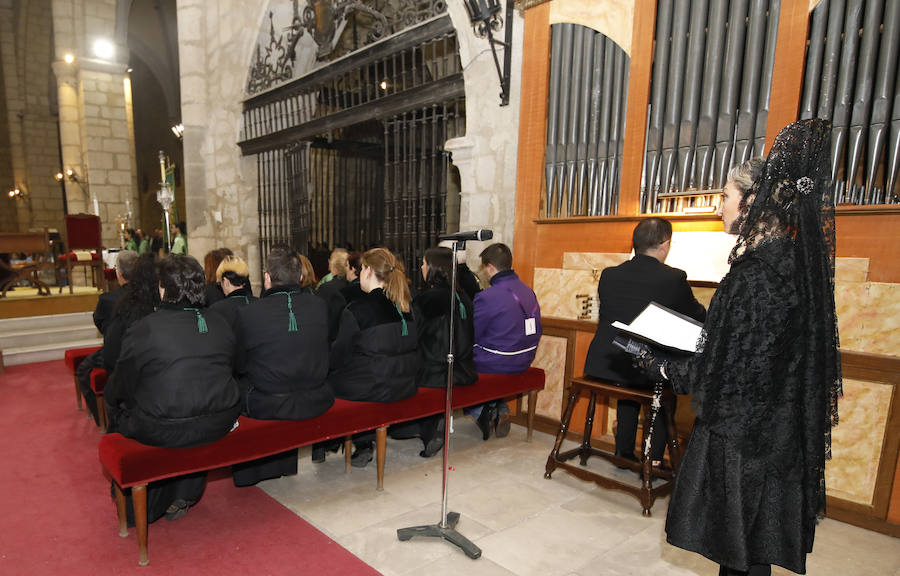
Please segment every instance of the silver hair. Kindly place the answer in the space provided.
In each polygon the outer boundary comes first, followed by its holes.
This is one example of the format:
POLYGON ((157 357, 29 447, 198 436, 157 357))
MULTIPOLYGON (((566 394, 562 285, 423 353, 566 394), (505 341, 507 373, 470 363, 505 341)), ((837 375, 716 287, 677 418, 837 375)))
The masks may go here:
POLYGON ((742 194, 746 194, 761 175, 765 160, 760 157, 756 157, 732 167, 727 174, 727 181, 732 182, 739 188, 742 194))

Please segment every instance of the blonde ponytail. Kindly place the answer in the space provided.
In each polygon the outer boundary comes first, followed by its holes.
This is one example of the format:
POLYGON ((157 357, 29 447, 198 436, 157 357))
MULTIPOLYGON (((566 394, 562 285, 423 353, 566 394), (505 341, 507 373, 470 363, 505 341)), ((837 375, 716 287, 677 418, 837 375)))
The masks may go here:
POLYGON ((379 282, 383 283, 386 297, 403 313, 410 312, 410 292, 404 268, 400 260, 393 255, 389 250, 382 248, 373 248, 362 255, 362 265, 371 268, 379 282))

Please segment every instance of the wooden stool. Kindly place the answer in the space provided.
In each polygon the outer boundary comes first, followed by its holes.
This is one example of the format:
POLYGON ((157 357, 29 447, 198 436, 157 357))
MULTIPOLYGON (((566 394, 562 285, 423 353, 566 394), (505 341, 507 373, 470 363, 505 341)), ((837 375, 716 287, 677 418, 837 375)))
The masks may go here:
POLYGON ((674 418, 675 397, 669 385, 664 387, 660 406, 665 407, 665 422, 669 436, 669 454, 672 470, 653 467, 649 452, 648 440, 653 393, 651 389, 634 389, 595 379, 589 376, 571 378, 567 404, 562 418, 554 447, 547 460, 545 478, 550 479, 555 468, 561 468, 584 480, 593 481, 601 487, 625 491, 640 499, 644 516, 651 516, 650 510, 656 498, 669 493, 673 489, 674 476, 680 463, 681 455, 674 418), (597 395, 640 402, 644 416, 641 461, 636 462, 596 448, 591 446, 591 436, 597 395), (580 447, 561 453, 560 449, 568 431, 574 407, 582 392, 589 392, 589 404, 587 409, 583 439, 580 447), (583 469, 591 455, 607 459, 619 467, 628 468, 639 473, 642 481, 639 487, 583 469), (661 478, 667 481, 656 487, 652 486, 652 478, 661 478), (581 466, 566 462, 579 456, 581 466))

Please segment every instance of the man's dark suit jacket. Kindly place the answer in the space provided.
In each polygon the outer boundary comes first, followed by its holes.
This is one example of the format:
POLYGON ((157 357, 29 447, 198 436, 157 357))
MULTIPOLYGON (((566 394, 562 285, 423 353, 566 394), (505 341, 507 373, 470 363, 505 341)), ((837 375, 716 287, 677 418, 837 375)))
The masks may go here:
POLYGON ((102 335, 104 333, 109 322, 113 318, 116 306, 125 293, 122 286, 110 292, 104 292, 99 295, 97 305, 93 314, 93 320, 95 325, 102 335))
POLYGON ((598 327, 589 349, 585 365, 585 373, 595 377, 635 385, 645 384, 645 378, 633 368, 630 356, 612 344, 612 340, 618 331, 610 325, 615 320, 628 324, 652 301, 702 322, 706 316, 706 309, 694 297, 684 271, 665 265, 652 256, 637 254, 632 259, 617 266, 608 268, 602 272, 598 285, 599 312, 598 327))

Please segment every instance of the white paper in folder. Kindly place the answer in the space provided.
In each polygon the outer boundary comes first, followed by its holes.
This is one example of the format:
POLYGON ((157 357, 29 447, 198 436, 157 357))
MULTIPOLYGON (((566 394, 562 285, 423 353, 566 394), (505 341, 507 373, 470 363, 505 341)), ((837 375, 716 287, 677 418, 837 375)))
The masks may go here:
POLYGON ((687 352, 696 352, 697 343, 700 337, 703 325, 691 318, 674 311, 652 301, 631 323, 627 325, 617 321, 612 322, 613 327, 644 340, 667 347, 687 352))

